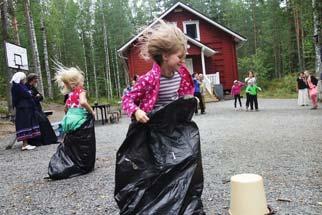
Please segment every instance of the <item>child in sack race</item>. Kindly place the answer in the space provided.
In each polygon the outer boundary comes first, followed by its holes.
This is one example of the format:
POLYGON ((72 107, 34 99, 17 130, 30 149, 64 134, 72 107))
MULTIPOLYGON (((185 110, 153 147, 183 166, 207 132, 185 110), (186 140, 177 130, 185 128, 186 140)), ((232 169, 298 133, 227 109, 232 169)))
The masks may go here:
MULTIPOLYGON (((198 135, 196 143, 196 152, 198 155, 191 156, 192 159, 197 157, 196 161, 198 164, 192 167, 194 173, 187 177, 188 181, 193 174, 194 181, 188 186, 183 186, 182 190, 178 189, 173 189, 164 193, 160 190, 166 189, 167 183, 162 177, 168 178, 171 182, 176 184, 180 187, 180 180, 175 178, 167 177, 168 172, 162 172, 162 169, 157 175, 151 174, 145 179, 145 174, 150 171, 145 165, 137 167, 134 174, 138 174, 140 178, 140 186, 135 180, 133 175, 128 178, 124 178, 125 170, 120 168, 127 168, 127 162, 134 162, 135 159, 140 160, 139 165, 150 161, 145 159, 146 154, 142 152, 141 156, 135 158, 135 153, 131 147, 134 145, 141 147, 147 143, 143 141, 136 145, 140 138, 147 138, 151 135, 136 135, 137 139, 133 140, 132 136, 134 131, 138 132, 144 129, 148 132, 153 132, 148 129, 150 120, 149 114, 154 111, 158 112, 184 97, 189 96, 193 100, 194 86, 192 78, 184 63, 185 56, 187 52, 187 41, 186 37, 181 30, 172 24, 164 23, 161 19, 161 23, 145 31, 139 39, 140 51, 140 55, 145 59, 154 61, 152 69, 144 75, 140 77, 130 92, 126 93, 122 99, 122 106, 124 111, 133 119, 128 132, 126 140, 124 141, 117 154, 115 198, 120 208, 120 214, 160 214, 161 211, 175 212, 175 214, 185 214, 189 211, 200 215, 204 214, 201 199, 201 195, 203 187, 203 179, 200 150, 200 140, 198 135), (162 197, 164 201, 161 205, 155 195, 160 196, 178 196, 175 201, 169 197, 162 197), (131 160, 124 154, 133 152, 131 160), (133 192, 128 188, 134 186, 137 192, 133 192), (153 188, 152 183, 159 186, 153 188), (128 201, 132 203, 123 204, 128 201), (187 193, 185 189, 190 189, 187 193)), ((154 151, 150 149, 151 157, 156 156, 163 160, 162 156, 165 156, 166 152, 154 155, 154 151)), ((177 161, 181 159, 173 151, 170 157, 177 161)), ((197 106, 192 106, 191 110, 192 115, 197 106)), ((181 170, 183 175, 187 174, 189 170, 181 170)), ((173 134, 169 132, 167 138, 171 139, 173 134)), ((173 167, 180 166, 174 160, 173 167)), ((194 131, 199 134, 198 128, 195 126, 194 131)), ((190 143, 186 143, 184 147, 188 147, 190 143)), ((156 147, 162 151, 161 145, 156 147)), ((187 121, 187 126, 192 124, 187 121)))

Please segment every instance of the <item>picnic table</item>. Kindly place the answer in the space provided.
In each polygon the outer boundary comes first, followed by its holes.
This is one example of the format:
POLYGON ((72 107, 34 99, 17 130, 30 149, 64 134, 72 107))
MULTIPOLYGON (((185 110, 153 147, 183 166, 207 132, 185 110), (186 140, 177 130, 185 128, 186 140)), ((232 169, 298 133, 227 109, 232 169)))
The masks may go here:
POLYGON ((120 113, 119 111, 111 111, 111 105, 109 104, 97 104, 97 103, 92 106, 93 109, 96 113, 96 120, 98 120, 98 121, 101 120, 102 125, 109 122, 112 123, 118 122, 121 114, 120 113), (99 119, 99 115, 100 115, 100 119, 99 119), (99 113, 100 111, 100 114, 99 113))

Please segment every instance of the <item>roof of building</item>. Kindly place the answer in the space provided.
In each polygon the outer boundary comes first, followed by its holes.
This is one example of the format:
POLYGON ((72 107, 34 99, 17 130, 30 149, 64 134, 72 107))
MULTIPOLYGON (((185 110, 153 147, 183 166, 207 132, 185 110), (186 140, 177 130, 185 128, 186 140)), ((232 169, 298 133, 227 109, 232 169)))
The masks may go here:
POLYGON ((211 24, 215 26, 234 37, 236 42, 243 42, 247 41, 247 39, 239 34, 224 26, 214 21, 208 17, 194 9, 180 2, 177 2, 177 3, 163 13, 156 19, 147 27, 135 36, 132 38, 121 47, 118 50, 118 52, 121 52, 127 49, 129 46, 131 44, 143 34, 146 29, 150 28, 156 24, 157 23, 176 8, 181 7, 201 18, 211 24))

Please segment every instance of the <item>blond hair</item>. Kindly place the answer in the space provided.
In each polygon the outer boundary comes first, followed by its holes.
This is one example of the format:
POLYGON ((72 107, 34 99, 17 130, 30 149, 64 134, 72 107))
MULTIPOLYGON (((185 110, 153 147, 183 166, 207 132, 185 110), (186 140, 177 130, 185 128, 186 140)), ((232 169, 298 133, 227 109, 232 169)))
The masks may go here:
POLYGON ((84 74, 79 68, 71 67, 69 68, 64 66, 60 64, 57 64, 56 67, 55 81, 60 89, 61 93, 66 94, 73 90, 73 88, 77 87, 78 86, 82 86, 84 83, 84 74))
POLYGON ((160 23, 146 30, 143 34, 139 39, 140 54, 143 59, 148 60, 152 59, 153 60, 160 65, 163 63, 162 54, 172 54, 176 52, 182 50, 186 55, 187 49, 187 41, 186 37, 182 31, 174 24, 170 23, 166 23, 162 20, 159 20, 160 23))

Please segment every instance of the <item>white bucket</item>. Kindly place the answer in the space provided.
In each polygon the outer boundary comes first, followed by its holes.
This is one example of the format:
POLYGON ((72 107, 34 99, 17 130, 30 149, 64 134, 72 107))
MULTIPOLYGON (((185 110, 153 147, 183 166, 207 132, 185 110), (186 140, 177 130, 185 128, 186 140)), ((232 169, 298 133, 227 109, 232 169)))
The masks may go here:
POLYGON ((264 215, 269 213, 267 205, 266 199, 262 177, 260 175, 252 174, 240 174, 231 177, 231 197, 229 213, 231 215, 264 215))

